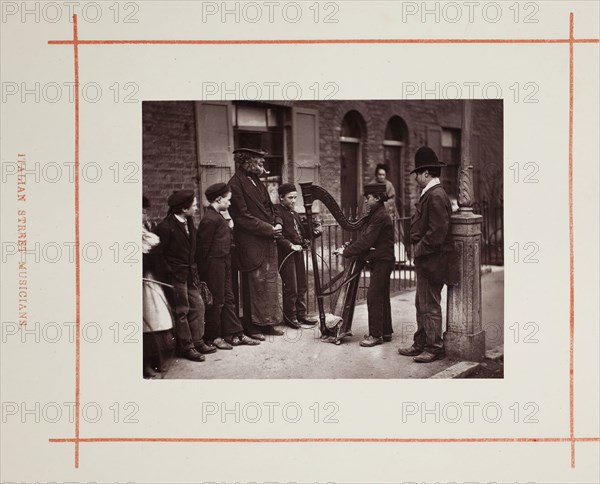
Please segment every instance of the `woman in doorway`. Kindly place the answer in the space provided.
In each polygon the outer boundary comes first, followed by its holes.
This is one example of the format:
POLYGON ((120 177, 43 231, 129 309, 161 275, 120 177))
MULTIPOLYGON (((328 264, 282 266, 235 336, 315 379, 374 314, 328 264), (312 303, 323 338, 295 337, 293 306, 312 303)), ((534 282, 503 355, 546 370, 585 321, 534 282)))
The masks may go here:
POLYGON ((394 235, 395 243, 399 245, 395 255, 397 261, 401 261, 405 259, 405 253, 402 245, 404 231, 397 208, 396 201, 396 191, 392 182, 386 178, 390 168, 385 164, 377 164, 375 171, 375 181, 378 183, 385 183, 386 189, 387 201, 383 204, 386 210, 392 219, 394 227, 394 235))

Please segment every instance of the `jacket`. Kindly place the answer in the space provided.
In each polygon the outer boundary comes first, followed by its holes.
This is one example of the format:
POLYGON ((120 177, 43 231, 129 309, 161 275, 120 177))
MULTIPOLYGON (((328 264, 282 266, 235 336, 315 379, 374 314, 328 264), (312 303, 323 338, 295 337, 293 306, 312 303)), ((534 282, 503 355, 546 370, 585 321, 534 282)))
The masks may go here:
POLYGON ((415 265, 417 273, 430 280, 437 283, 455 284, 457 277, 456 259, 453 239, 450 226, 452 209, 450 200, 446 193, 441 185, 436 185, 423 194, 416 205, 416 209, 411 219, 411 241, 414 245, 415 265))
POLYGON ((260 267, 264 260, 269 244, 275 244, 273 228, 277 223, 281 224, 281 219, 276 213, 266 188, 259 178, 237 171, 229 181, 229 188, 232 194, 231 205, 229 212, 234 223, 233 231, 239 268, 243 272, 252 271, 260 267))
POLYGON ((231 252, 233 241, 232 232, 226 219, 211 206, 209 206, 199 224, 197 232, 196 255, 196 260, 198 269, 202 275, 205 271, 210 258, 219 258, 229 256, 231 252))
POLYGON ((355 241, 351 242, 344 250, 343 257, 350 257, 362 255, 367 261, 394 261, 394 231, 392 219, 381 202, 372 212, 366 227, 355 241))
POLYGON ((174 214, 170 214, 157 225, 155 232, 160 237, 160 242, 154 250, 154 254, 158 255, 159 265, 160 265, 157 276, 165 282, 171 282, 176 281, 184 283, 188 280, 189 274, 196 278, 197 272, 195 259, 196 245, 196 230, 191 217, 187 218, 188 235, 183 224, 176 218, 174 214))

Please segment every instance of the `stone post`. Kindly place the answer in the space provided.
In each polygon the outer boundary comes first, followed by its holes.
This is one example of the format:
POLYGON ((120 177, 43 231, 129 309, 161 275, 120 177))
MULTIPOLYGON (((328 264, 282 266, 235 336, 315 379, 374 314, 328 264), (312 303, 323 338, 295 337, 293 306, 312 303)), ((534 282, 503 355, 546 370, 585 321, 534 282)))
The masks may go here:
POLYGON ((459 211, 451 216, 451 230, 453 234, 458 268, 458 285, 448 287, 447 306, 447 330, 444 336, 445 347, 448 355, 469 361, 481 361, 485 355, 485 333, 482 329, 481 312, 481 271, 480 260, 482 216, 473 213, 472 204, 473 199, 471 174, 473 167, 468 166, 460 172, 458 201, 459 211))

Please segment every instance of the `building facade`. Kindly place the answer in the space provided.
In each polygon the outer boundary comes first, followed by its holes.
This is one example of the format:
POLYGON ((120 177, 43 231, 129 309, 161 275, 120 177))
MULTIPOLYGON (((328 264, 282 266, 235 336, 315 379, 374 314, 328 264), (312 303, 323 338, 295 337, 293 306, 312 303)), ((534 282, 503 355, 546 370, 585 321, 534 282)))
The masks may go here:
POLYGON ((347 214, 355 215, 362 204, 362 187, 373 180, 375 168, 379 162, 389 165, 388 177, 396 188, 398 213, 407 218, 419 195, 414 178, 408 175, 414 166, 414 154, 420 146, 429 145, 448 166, 443 170, 442 183, 452 198, 457 199, 459 169, 466 164, 473 165, 475 202, 501 204, 503 195, 503 105, 501 100, 443 101, 348 100, 344 101, 303 101, 271 102, 223 101, 198 102, 190 101, 144 101, 143 109, 143 191, 153 204, 149 215, 155 219, 161 219, 166 211, 166 199, 173 190, 194 188, 200 196, 210 184, 229 180, 234 171, 233 150, 239 147, 263 148, 269 153, 266 157, 269 174, 267 182, 273 194, 278 183, 312 181, 322 186, 332 194, 347 214))

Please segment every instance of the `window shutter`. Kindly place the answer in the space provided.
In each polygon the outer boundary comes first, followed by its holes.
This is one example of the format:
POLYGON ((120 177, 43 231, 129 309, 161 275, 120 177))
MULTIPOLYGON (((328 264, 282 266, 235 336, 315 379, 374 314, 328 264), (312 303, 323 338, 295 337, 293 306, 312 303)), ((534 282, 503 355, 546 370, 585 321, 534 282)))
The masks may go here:
MULTIPOLYGON (((292 108, 293 123, 292 127, 293 137, 293 154, 291 162, 292 168, 292 178, 290 181, 298 185, 302 182, 311 181, 319 185, 319 172, 320 168, 319 149, 319 121, 318 110, 305 108, 292 108)), ((301 190, 299 190, 296 208, 299 212, 304 212, 301 190)), ((313 204, 313 211, 318 212, 319 210, 318 203, 313 204)))
POLYGON ((434 151, 438 157, 438 159, 442 160, 442 145, 441 141, 442 135, 442 129, 438 126, 428 126, 427 131, 427 146, 434 150, 434 151))
POLYGON ((232 121, 232 112, 233 106, 228 102, 196 102, 197 150, 199 174, 199 192, 202 196, 203 206, 209 206, 204 194, 207 187, 218 182, 228 182, 234 171, 233 152, 234 146, 232 121))

